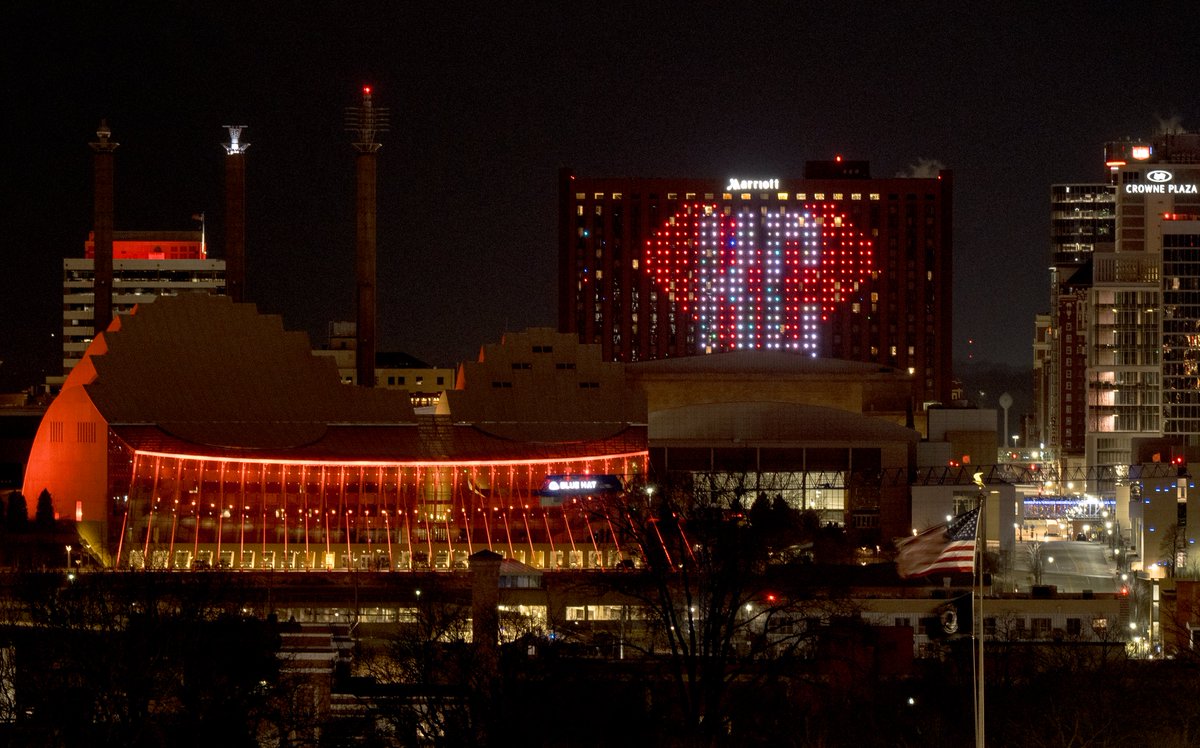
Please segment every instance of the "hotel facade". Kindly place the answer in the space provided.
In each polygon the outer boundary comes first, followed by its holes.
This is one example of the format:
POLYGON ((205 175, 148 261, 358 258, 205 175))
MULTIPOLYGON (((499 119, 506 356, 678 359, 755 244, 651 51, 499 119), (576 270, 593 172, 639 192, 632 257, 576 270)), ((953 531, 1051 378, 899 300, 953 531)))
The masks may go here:
POLYGON ((929 178, 871 178, 867 161, 809 161, 802 178, 599 178, 559 172, 559 330, 578 334, 582 342, 599 344, 606 360, 627 362, 741 350, 776 350, 884 365, 910 373, 914 406, 952 400, 952 173, 944 170, 929 178))

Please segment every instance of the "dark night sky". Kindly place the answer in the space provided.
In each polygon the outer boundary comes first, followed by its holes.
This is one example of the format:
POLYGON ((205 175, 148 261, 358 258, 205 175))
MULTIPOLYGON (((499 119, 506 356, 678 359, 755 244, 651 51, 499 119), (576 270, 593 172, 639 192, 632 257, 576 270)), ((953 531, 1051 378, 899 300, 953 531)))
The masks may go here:
POLYGON ((222 257, 222 124, 248 124, 248 294, 263 311, 283 314, 286 327, 321 336, 328 321, 353 315, 353 153, 341 117, 363 83, 371 84, 393 120, 379 159, 379 313, 382 349, 400 349, 439 365, 452 365, 509 329, 555 324, 556 170, 567 164, 590 176, 800 176, 806 159, 870 159, 875 176, 890 176, 925 158, 955 169, 955 351, 962 358, 972 337, 976 361, 1028 367, 1034 314, 1046 307, 1049 184, 1103 178, 1102 143, 1109 138, 1151 135, 1159 118, 1180 117, 1185 128, 1199 126, 1200 16, 1190 4, 1066 3, 981 5, 972 3, 636 3, 478 4, 472 3, 161 3, 128 11, 121 3, 38 3, 6 12, 2 48, 6 135, 3 163, 0 389, 26 385, 58 367, 62 257, 79 255, 91 221, 90 139, 105 116, 121 146, 117 153, 116 229, 190 229, 193 212, 208 211, 211 255, 222 257))

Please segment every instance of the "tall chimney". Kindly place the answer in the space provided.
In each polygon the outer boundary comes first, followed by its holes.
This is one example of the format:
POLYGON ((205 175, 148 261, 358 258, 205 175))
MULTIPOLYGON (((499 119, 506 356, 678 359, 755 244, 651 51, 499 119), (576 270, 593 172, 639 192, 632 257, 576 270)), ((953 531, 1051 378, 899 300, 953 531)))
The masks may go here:
POLYGON ((225 220, 226 224, 225 245, 226 273, 226 292, 235 303, 245 301, 245 175, 244 152, 251 144, 239 142, 244 125, 225 125, 229 135, 229 143, 222 144, 227 154, 225 169, 225 220))
POLYGON ((110 140, 112 132, 107 125, 106 120, 102 119, 96 132, 97 141, 89 144, 94 152, 94 217, 93 222, 94 244, 93 273, 93 338, 106 330, 112 319, 114 192, 114 162, 113 153, 119 144, 110 140))
POLYGON ((388 109, 374 107, 370 87, 365 85, 362 90, 362 105, 346 109, 346 129, 354 134, 352 145, 356 151, 357 194, 356 201, 356 297, 357 305, 356 328, 356 369, 358 386, 373 387, 375 383, 376 319, 376 154, 381 145, 377 140, 378 134, 388 130, 388 109))

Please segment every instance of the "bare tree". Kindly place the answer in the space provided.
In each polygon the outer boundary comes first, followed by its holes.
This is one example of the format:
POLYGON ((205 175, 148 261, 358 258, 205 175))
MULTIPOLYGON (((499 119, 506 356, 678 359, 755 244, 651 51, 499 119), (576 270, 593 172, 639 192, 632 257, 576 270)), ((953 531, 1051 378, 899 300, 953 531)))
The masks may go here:
POLYGON ((609 517, 618 517, 627 545, 640 549, 640 571, 627 575, 611 575, 611 584, 638 604, 651 635, 646 643, 652 652, 663 647, 685 732, 700 743, 708 743, 730 731, 729 690, 732 683, 772 676, 772 664, 811 655, 823 623, 854 615, 848 603, 810 588, 795 589, 768 568, 770 542, 780 528, 768 524, 775 513, 761 501, 756 524, 745 508, 745 495, 735 483, 731 490, 713 490, 685 474, 658 485, 635 488, 607 508, 609 517))
POLYGON ((1041 585, 1045 568, 1045 555, 1043 552, 1043 544, 1039 542, 1031 542, 1028 546, 1028 557, 1031 580, 1033 585, 1041 585))
POLYGON ((479 694, 475 688, 476 662, 471 642, 471 609, 468 603, 430 591, 409 612, 408 620, 401 623, 396 634, 385 641, 382 648, 364 653, 361 669, 383 686, 384 692, 374 705, 378 715, 402 742, 436 746, 470 745, 474 743, 480 707, 476 695, 490 698, 491 694, 479 694))

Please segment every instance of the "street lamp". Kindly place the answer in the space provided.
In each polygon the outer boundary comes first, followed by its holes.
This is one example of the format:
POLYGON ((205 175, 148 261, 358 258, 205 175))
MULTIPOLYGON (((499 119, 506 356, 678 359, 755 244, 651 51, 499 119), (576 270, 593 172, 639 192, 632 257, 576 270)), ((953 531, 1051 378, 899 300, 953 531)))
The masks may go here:
POLYGON ((72 569, 71 563, 71 559, 72 545, 65 545, 67 565, 68 572, 72 569))

